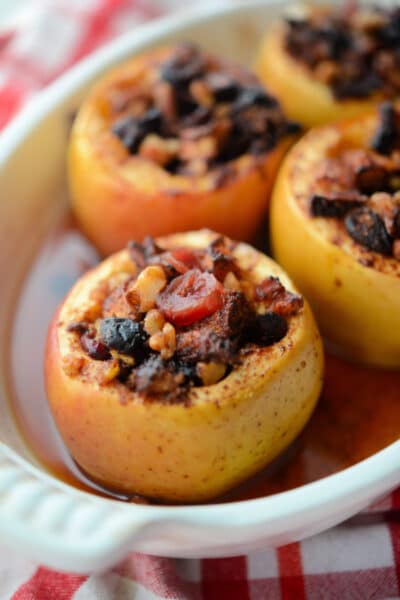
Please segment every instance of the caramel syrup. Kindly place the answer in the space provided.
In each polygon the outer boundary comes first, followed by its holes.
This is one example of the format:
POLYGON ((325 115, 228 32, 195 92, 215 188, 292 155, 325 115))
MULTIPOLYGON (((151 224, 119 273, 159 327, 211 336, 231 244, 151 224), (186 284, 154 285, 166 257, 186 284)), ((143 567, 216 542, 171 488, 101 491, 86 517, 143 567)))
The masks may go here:
MULTIPOLYGON (((365 368, 351 364, 333 356, 326 355, 326 379, 321 399, 308 425, 294 444, 269 467, 219 500, 223 502, 259 497, 294 488, 321 478, 354 464, 380 450, 400 438, 400 373, 365 368)), ((76 465, 62 442, 52 419, 45 395, 43 372, 43 358, 48 325, 57 306, 77 278, 99 260, 95 251, 74 227, 67 217, 46 241, 30 270, 23 287, 16 310, 12 331, 12 343, 10 357, 10 397, 16 420, 22 435, 43 468, 63 481, 80 489, 126 501, 138 501, 137 497, 130 497, 105 490, 90 480, 76 465)))

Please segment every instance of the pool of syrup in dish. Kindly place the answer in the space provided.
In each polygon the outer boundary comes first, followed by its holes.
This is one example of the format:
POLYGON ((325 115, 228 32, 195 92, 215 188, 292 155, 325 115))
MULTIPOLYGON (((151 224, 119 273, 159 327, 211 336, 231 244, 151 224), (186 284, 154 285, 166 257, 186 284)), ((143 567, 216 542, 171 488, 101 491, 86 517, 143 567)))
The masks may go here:
MULTIPOLYGON (((221 502, 258 497, 290 489, 323 477, 345 468, 371 455, 400 438, 400 373, 364 368, 350 364, 336 357, 326 355, 326 380, 321 400, 307 427, 295 443, 270 467, 220 499, 221 502)), ((57 306, 77 278, 99 260, 96 253, 76 229, 69 218, 65 218, 45 243, 30 270, 21 292, 13 323, 10 372, 11 376, 10 387, 13 410, 21 432, 35 455, 48 471, 71 485, 103 495, 113 495, 92 482, 77 467, 62 442, 53 422, 47 405, 43 376, 43 358, 47 327, 57 306)), ((123 500, 128 498, 113 494, 123 500)))

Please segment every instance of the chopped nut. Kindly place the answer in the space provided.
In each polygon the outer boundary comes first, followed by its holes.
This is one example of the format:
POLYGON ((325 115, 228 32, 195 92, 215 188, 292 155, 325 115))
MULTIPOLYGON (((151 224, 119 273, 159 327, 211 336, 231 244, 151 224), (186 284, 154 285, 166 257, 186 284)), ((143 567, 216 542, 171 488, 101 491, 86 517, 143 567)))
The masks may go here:
POLYGON ((83 356, 66 356, 63 361, 63 366, 64 370, 67 375, 72 377, 78 375, 81 371, 86 361, 83 356))
POLYGON ((122 354, 120 353, 116 350, 111 349, 110 352, 113 358, 116 359, 120 360, 126 364, 130 366, 135 366, 135 360, 133 356, 130 356, 126 354, 122 354))
POLYGON ((197 79, 191 82, 189 90, 192 97, 201 105, 207 106, 211 106, 214 102, 214 97, 208 85, 204 80, 197 79))
POLYGON ((154 308, 158 294, 163 290, 167 283, 167 280, 164 271, 161 266, 153 265, 145 268, 140 274, 132 286, 127 292, 127 299, 133 306, 138 303, 140 312, 147 312, 154 308))
POLYGON ((314 72, 316 78, 320 81, 328 84, 334 80, 337 75, 339 71, 338 65, 333 61, 326 60, 319 63, 314 72))
POLYGON ((162 330, 152 335, 149 340, 149 345, 151 349, 159 353, 163 359, 168 359, 172 357, 175 352, 176 346, 176 334, 175 329, 172 324, 166 322, 162 330))
POLYGON ((241 287, 239 282, 234 273, 230 272, 226 275, 226 276, 223 282, 224 288, 228 290, 235 291, 241 291, 241 287))
POLYGON ((161 331, 165 323, 165 319, 160 311, 156 309, 151 309, 146 315, 144 321, 144 328, 147 333, 151 336, 161 331))
POLYGON ((138 150, 139 155, 152 161, 161 166, 164 166, 176 157, 179 150, 180 144, 178 140, 174 138, 165 139, 155 134, 150 134, 145 137, 138 150))
POLYGON ((184 161, 189 161, 193 159, 210 159, 216 157, 218 150, 216 138, 210 136, 206 136, 197 140, 183 140, 178 153, 180 159, 184 161))
POLYGON ((212 362, 208 363, 202 362, 197 363, 197 372, 203 383, 206 386, 214 384, 221 380, 224 375, 226 371, 226 365, 222 363, 218 363, 212 362))
POLYGON ((246 299, 250 302, 254 301, 255 295, 255 287, 252 281, 242 280, 241 283, 241 289, 245 295, 246 299))
POLYGON ((115 359, 108 363, 102 375, 101 382, 102 384, 106 384, 111 382, 112 381, 119 375, 120 371, 119 361, 115 359))
POLYGON ((184 170, 184 174, 189 174, 193 176, 201 176, 206 174, 207 172, 207 162, 203 159, 194 159, 190 161, 189 161, 186 166, 184 170))

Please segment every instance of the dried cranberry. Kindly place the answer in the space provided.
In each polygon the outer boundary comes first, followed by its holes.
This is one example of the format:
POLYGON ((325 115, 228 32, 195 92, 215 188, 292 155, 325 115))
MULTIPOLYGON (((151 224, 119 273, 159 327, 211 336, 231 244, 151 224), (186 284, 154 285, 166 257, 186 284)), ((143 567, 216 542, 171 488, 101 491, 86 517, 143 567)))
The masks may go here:
POLYGON ((264 314, 257 315, 254 327, 251 333, 251 340, 260 345, 269 346, 281 340, 286 334, 288 330, 288 326, 286 320, 281 316, 273 312, 268 312, 264 314))
POLYGON ((100 326, 100 336, 103 343, 107 346, 123 354, 133 356, 138 363, 148 355, 149 351, 147 343, 148 336, 144 330, 143 325, 128 318, 123 318, 111 317, 102 320, 100 326))
POLYGON ((177 326, 184 326, 189 325, 206 317, 216 312, 223 305, 224 299, 224 289, 220 282, 211 274, 202 272, 198 269, 193 269, 186 272, 185 274, 175 278, 159 296, 157 302, 158 307, 167 319, 177 326))
POLYGON ((358 243, 370 250, 386 255, 390 255, 392 251, 392 240, 385 227, 383 220, 373 211, 366 207, 361 207, 350 212, 345 219, 345 227, 350 236, 358 243))
POLYGON ((103 361, 107 360, 112 357, 108 348, 100 341, 94 338, 89 337, 87 334, 83 334, 80 339, 81 345, 84 351, 86 351, 89 356, 95 360, 99 360, 103 361))

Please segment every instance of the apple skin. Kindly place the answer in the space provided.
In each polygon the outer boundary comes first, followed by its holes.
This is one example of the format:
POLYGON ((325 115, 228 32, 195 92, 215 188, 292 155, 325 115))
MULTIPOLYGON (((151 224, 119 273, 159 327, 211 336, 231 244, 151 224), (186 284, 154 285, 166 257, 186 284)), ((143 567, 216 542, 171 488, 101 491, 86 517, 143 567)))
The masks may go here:
POLYGON ((289 153, 278 176, 272 199, 270 224, 273 255, 287 272, 310 302, 322 334, 337 352, 348 359, 368 365, 396 369, 400 368, 400 263, 393 258, 371 253, 352 241, 350 237, 339 229, 336 219, 313 218, 300 206, 299 201, 312 194, 315 173, 322 159, 342 148, 366 148, 378 124, 377 111, 367 115, 311 130, 289 153), (377 268, 363 265, 359 261, 368 258, 371 254, 375 256, 377 268))
MULTIPOLYGON (((144 400, 139 394, 131 392, 120 382, 102 385, 89 371, 104 366, 89 359, 89 370, 72 375, 65 368, 65 360, 85 355, 73 335, 66 330, 66 324, 83 312, 92 310, 91 289, 123 268, 127 261, 127 251, 122 251, 106 260, 79 280, 67 297, 50 325, 46 352, 45 371, 48 400, 56 423, 68 449, 77 462, 93 479, 109 488, 176 503, 205 501, 219 496, 261 469, 289 445, 305 425, 313 410, 321 390, 323 370, 323 353, 321 340, 310 309, 306 302, 300 313, 290 318, 288 335, 280 342, 269 347, 258 349, 245 357, 243 363, 216 385, 191 389, 186 403, 164 403, 156 398, 144 400)), ((261 279, 271 274, 278 275, 285 286, 294 291, 294 287, 280 268, 270 259, 244 244, 239 244, 235 251, 241 264, 252 269, 255 277, 261 279)), ((183 245, 205 247, 217 235, 207 231, 179 234, 158 241, 166 247, 183 245)))
POLYGON ((164 48, 135 58, 114 69, 97 83, 81 106, 71 132, 68 155, 68 170, 73 212, 82 230, 103 256, 123 248, 130 239, 142 240, 146 235, 156 236, 208 227, 236 239, 251 240, 258 230, 267 211, 272 185, 282 158, 294 140, 293 136, 283 137, 270 153, 255 157, 247 155, 231 162, 235 173, 215 185, 215 174, 211 173, 201 176, 174 175, 152 162, 136 155, 130 155, 110 129, 111 125, 110 109, 106 99, 111 91, 133 85, 152 69, 152 63, 167 55, 172 49, 164 48))
POLYGON ((363 99, 356 99, 336 100, 329 86, 319 81, 308 71, 307 67, 298 62, 285 50, 284 43, 285 29, 283 25, 277 25, 264 35, 256 59, 255 70, 257 75, 280 102, 288 117, 300 123, 307 128, 357 116, 370 111, 375 106, 384 99, 382 95, 377 93, 363 99))

